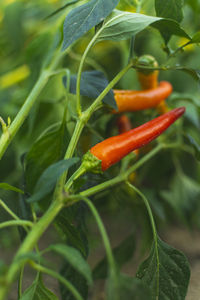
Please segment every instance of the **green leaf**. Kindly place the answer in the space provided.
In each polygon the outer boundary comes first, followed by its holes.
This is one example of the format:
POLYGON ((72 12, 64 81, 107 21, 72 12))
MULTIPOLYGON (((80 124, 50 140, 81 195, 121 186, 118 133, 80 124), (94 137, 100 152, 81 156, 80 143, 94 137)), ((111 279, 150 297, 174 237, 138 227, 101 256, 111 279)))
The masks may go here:
POLYGON ((65 258, 72 266, 72 267, 85 277, 85 278, 90 286, 92 283, 92 277, 90 267, 89 265, 77 249, 71 247, 66 245, 60 244, 50 245, 49 249, 57 253, 65 258))
POLYGON ((195 151, 195 157, 199 162, 200 160, 200 146, 193 137, 188 134, 187 135, 188 140, 190 144, 191 146, 192 144, 192 146, 195 151))
POLYGON ((183 10, 182 12, 183 6, 183 0, 164 0, 166 1, 160 0, 155 0, 155 5, 156 15, 159 17, 169 18, 174 20, 180 23, 183 18, 183 10))
POLYGON ((70 1, 64 5, 53 12, 45 18, 45 20, 50 18, 54 16, 62 11, 69 6, 73 4, 74 4, 80 0, 72 0, 70 1))
POLYGON ((66 131, 65 124, 63 121, 63 124, 57 128, 53 130, 43 134, 33 145, 29 151, 26 156, 25 163, 25 177, 27 190, 31 193, 33 192, 37 181, 44 171, 48 167, 59 160, 62 159, 64 151, 66 147, 66 131))
POLYGON ((0 183, 0 189, 9 190, 14 191, 18 193, 24 194, 24 192, 20 189, 13 186, 7 183, 0 183))
POLYGON ((191 40, 191 43, 200 43, 200 32, 198 32, 194 34, 191 40))
MULTIPOLYGON (((121 268, 121 266, 130 260, 135 250, 136 245, 135 242, 135 236, 136 235, 132 234, 129 236, 121 242, 118 246, 113 249, 113 254, 116 262, 119 268, 121 268)), ((108 272, 108 263, 106 257, 105 257, 96 265, 93 271, 93 278, 96 279, 104 278, 107 276, 108 272)))
POLYGON ((44 258, 39 254, 35 252, 28 252, 26 253, 21 255, 17 257, 16 262, 19 262, 23 260, 24 261, 33 261, 37 263, 43 263, 41 264, 46 265, 48 264, 46 259, 44 258))
MULTIPOLYGON (((103 73, 99 71, 86 71, 82 73, 81 78, 81 82, 80 91, 81 95, 86 96, 90 98, 96 99, 100 94, 106 87, 108 85, 108 81, 105 77, 103 73)), ((114 98, 114 94, 112 90, 110 90, 107 95, 106 95, 102 101, 110 106, 114 109, 117 110, 117 105, 114 98)), ((70 77, 70 93, 75 94, 76 94, 76 88, 77 76, 74 75, 70 77)), ((65 76, 64 81, 65 87, 66 85, 66 78, 65 76)))
POLYGON ((62 160, 48 167, 42 174, 38 180, 36 185, 34 191, 33 195, 29 198, 28 197, 27 202, 35 202, 40 200, 49 193, 53 190, 56 183, 60 176, 68 169, 79 161, 79 158, 73 158, 66 160, 62 160))
POLYGON ((64 32, 63 51, 67 48, 74 42, 92 28, 98 24, 106 18, 116 6, 120 0, 91 0, 91 1, 72 10, 67 16, 64 23, 64 32))
POLYGON ((179 66, 177 65, 178 66, 172 67, 172 69, 182 71, 190 75, 191 77, 192 75, 192 78, 198 81, 200 81, 200 70, 198 69, 194 69, 186 67, 179 66))
MULTIPOLYGON (((78 291, 81 295, 82 295, 83 299, 88 299, 88 285, 86 280, 84 276, 78 272, 67 262, 63 262, 61 271, 60 272, 61 275, 65 278, 69 280, 70 277, 70 282, 78 291)), ((62 284, 60 284, 60 289, 61 295, 63 300, 75 300, 75 298, 69 290, 62 284)))
POLYGON ((191 38, 190 37, 180 25, 179 23, 173 20, 169 19, 163 19, 159 21, 152 24, 152 28, 153 27, 159 30, 161 34, 164 39, 165 43, 167 44, 171 36, 173 35, 188 38, 186 39, 191 40, 191 38))
POLYGON ((187 176, 183 174, 177 174, 171 181, 169 190, 165 190, 161 192, 161 196, 172 206, 177 215, 184 223, 188 223, 190 220, 189 216, 193 214, 195 207, 198 205, 200 193, 200 184, 187 176))
POLYGON ((189 264, 184 254, 172 247, 162 241, 158 237, 157 243, 154 242, 149 256, 145 261, 141 264, 137 273, 137 278, 141 279, 143 283, 150 287, 152 294, 152 300, 157 299, 167 300, 171 299, 176 300, 184 300, 186 295, 190 277, 190 273, 189 264))
POLYGON ((117 41, 126 39, 130 38, 140 32, 146 28, 151 25, 159 30, 163 30, 167 31, 170 35, 176 35, 185 37, 190 39, 189 35, 184 31, 176 21, 169 19, 165 19, 157 17, 149 16, 143 14, 126 12, 115 10, 107 20, 103 26, 99 35, 97 41, 106 40, 112 40, 117 41))
POLYGON ((150 300, 151 298, 151 293, 149 287, 145 285, 142 281, 136 278, 128 276, 122 273, 120 273, 116 282, 110 275, 110 277, 107 283, 106 290, 106 300, 111 300, 116 299, 120 300, 124 299, 129 300, 150 300))
MULTIPOLYGON (((172 19, 180 23, 183 18, 183 0, 164 0, 166 1, 159 0, 155 0, 155 6, 156 14, 158 17, 162 17, 172 19)), ((171 33, 162 28, 161 27, 160 31, 166 43, 168 42, 171 36, 171 33)))
MULTIPOLYGON (((56 227, 61 234, 61 235, 68 244, 77 249, 81 252, 84 257, 87 257, 88 248, 88 244, 85 231, 84 228, 84 218, 81 217, 77 215, 79 215, 79 211, 83 212, 83 207, 81 206, 79 210, 75 210, 76 217, 75 217, 73 212, 72 211, 72 207, 69 207, 62 210, 57 217, 56 216, 55 223, 56 227), (78 216, 78 220, 77 219, 78 216)), ((77 205, 73 205, 73 211, 76 206, 77 205)), ((80 206, 82 204, 80 203, 76 203, 80 206)))
POLYGON ((30 287, 27 289, 26 290, 20 299, 21 300, 43 300, 41 299, 50 300, 58 300, 57 296, 44 286, 41 275, 38 274, 36 278, 30 287))

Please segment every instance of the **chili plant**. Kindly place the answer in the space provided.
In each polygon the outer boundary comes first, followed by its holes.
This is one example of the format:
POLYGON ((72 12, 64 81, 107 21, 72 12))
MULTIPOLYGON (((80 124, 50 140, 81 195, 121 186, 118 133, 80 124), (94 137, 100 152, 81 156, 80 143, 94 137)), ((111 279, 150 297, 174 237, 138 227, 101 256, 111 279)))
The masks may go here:
MULTIPOLYGON (((196 85, 200 72, 196 67, 198 59, 197 52, 190 53, 184 50, 199 43, 198 20, 199 5, 191 1, 184 5, 182 0, 166 1, 73 0, 69 1, 28 1, 9 1, 1 4, 0 19, 2 29, 1 38, 2 49, 0 53, 2 69, 0 78, 1 98, 1 135, 0 139, 1 179, 1 197, 0 204, 2 212, 1 232, 12 232, 10 227, 16 227, 19 233, 20 244, 10 263, 2 261, 0 265, 0 300, 7 299, 13 283, 18 280, 18 299, 59 299, 42 280, 45 273, 59 282, 61 299, 92 299, 96 286, 94 282, 101 278, 105 280, 105 299, 185 299, 190 277, 189 263, 185 255, 163 241, 161 237, 164 224, 175 220, 191 226, 198 226, 198 214, 200 207, 196 199, 200 192, 200 188, 194 177, 198 174, 199 144, 198 96, 196 85), (100 215, 106 212, 111 215, 113 209, 117 220, 120 211, 125 213, 130 220, 126 238, 119 243, 117 247, 113 247, 100 215), (105 251, 105 256, 93 268, 88 259, 88 254, 95 257, 90 214, 97 225, 105 251), (130 260, 134 253, 135 244, 143 243, 143 262, 139 263, 135 274, 129 275, 122 272, 121 267, 130 260), (24 269, 36 271, 36 278, 28 287, 24 285, 24 269), (40 242, 48 228, 54 232, 54 237, 42 248, 40 242), (117 119, 124 122, 118 133, 117 119), (53 259, 61 259, 59 266, 53 259), (127 113, 122 120, 121 112, 127 113), (141 237, 136 234, 140 229, 141 237), (53 260, 48 257, 51 252, 53 260), (191 64, 191 56, 195 62, 191 64), (132 151, 140 148, 139 152, 132 151), (187 22, 191 25, 190 31, 187 22)), ((16 244, 16 235, 12 234, 11 239, 16 244)))

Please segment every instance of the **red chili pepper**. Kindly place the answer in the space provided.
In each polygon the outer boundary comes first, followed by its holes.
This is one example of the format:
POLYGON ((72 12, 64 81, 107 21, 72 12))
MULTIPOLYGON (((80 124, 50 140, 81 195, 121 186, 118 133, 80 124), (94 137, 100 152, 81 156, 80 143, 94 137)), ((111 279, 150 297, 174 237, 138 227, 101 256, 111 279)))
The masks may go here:
MULTIPOLYGON (((130 119, 125 115, 121 115, 118 119, 117 122, 118 130, 120 134, 127 132, 128 131, 132 129, 130 128, 132 128, 130 119)), ((140 154, 139 153, 139 149, 137 149, 132 152, 136 155, 140 154)))
POLYGON ((125 115, 121 115, 118 119, 117 122, 118 130, 120 134, 123 133, 127 132, 127 131, 131 130, 132 126, 131 125, 130 119, 125 115))
POLYGON ((146 90, 141 91, 125 90, 114 90, 114 94, 116 102, 118 107, 118 111, 113 112, 118 113, 128 111, 135 111, 142 110, 154 107, 156 107, 159 103, 170 95, 172 91, 172 86, 169 82, 165 81, 161 81, 158 87, 146 90))
POLYGON ((104 171, 114 164, 121 160, 121 159, 132 151, 141 147, 147 144, 156 138, 164 131, 174 122, 185 112, 185 107, 181 107, 171 110, 171 111, 156 118, 140 126, 122 134, 109 138, 97 144, 90 149, 90 153, 96 158, 101 161, 101 167, 103 171, 104 171))

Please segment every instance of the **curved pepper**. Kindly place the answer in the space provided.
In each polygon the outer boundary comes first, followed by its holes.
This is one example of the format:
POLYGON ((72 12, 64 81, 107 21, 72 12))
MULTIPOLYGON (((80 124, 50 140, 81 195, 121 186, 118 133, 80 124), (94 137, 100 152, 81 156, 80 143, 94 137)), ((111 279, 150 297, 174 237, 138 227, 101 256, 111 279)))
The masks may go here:
POLYGON ((144 68, 144 69, 141 69, 137 70, 138 79, 140 83, 142 90, 150 89, 155 88, 158 86, 158 79, 159 71, 157 70, 153 70, 145 69, 145 67, 145 66, 154 68, 158 67, 158 64, 156 60, 153 56, 149 55, 143 55, 138 58, 137 63, 139 66, 143 66, 144 68))
POLYGON ((114 94, 116 102, 118 107, 118 111, 113 112, 118 113, 128 111, 135 111, 142 110, 150 108, 155 107, 164 99, 168 97, 171 94, 172 90, 172 86, 169 82, 165 81, 161 81, 158 86, 157 88, 154 88, 146 90, 141 91, 127 90, 114 90, 114 94))
POLYGON ((114 164, 121 160, 121 159, 132 151, 141 147, 147 144, 156 138, 164 131, 174 122, 185 112, 185 107, 181 107, 171 110, 171 111, 156 118, 140 126, 122 134, 109 138, 97 144, 91 148, 89 152, 94 158, 98 159, 101 163, 101 169, 104 171, 114 164))

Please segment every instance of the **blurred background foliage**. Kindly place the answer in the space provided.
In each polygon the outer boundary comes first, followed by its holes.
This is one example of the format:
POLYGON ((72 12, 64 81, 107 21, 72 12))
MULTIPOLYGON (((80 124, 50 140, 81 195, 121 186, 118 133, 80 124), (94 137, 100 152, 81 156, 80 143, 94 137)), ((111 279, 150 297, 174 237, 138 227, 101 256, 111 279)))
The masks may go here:
MULTIPOLYGON (((71 8, 65 9, 51 17, 46 18, 69 1, 53 0, 0 0, 0 115, 6 122, 8 117, 14 118, 34 84, 42 68, 57 44, 62 38, 62 28, 63 20, 71 8)), ((200 166, 193 154, 191 147, 189 153, 178 150, 168 150, 161 153, 132 175, 132 180, 148 197, 160 228, 164 228, 168 224, 176 223, 185 225, 189 228, 200 228, 200 200, 200 166)), ((62 80, 62 75, 56 75, 51 78, 40 95, 39 99, 22 127, 8 149, 0 163, 0 182, 7 182, 23 189, 24 185, 23 155, 29 151, 40 135, 50 127, 55 128, 61 123, 66 92, 62 80)), ((199 82, 195 81, 190 75, 179 71, 160 71, 159 80, 167 80, 172 83, 174 91, 171 97, 167 101, 170 108, 184 105, 186 110, 185 118, 175 125, 178 137, 188 143, 185 135, 189 133, 200 145, 200 137, 199 133, 200 125, 200 91, 199 82)), ((139 198, 126 186, 120 186, 93 197, 96 204, 103 213, 108 213, 119 218, 123 213, 129 218, 136 220, 135 225, 143 228, 148 241, 149 235, 149 225, 144 207, 139 198)), ((153 55, 159 64, 178 65, 200 69, 199 52, 199 45, 194 44, 187 47, 176 56, 169 59, 165 50, 163 41, 158 31, 149 27, 136 36, 134 48, 136 57, 147 53, 153 55)), ((108 80, 112 79, 128 61, 130 41, 113 42, 108 40, 96 44, 90 52, 85 65, 85 70, 99 70, 104 72, 108 80)), ((81 157, 91 146, 100 140, 117 133, 116 124, 116 116, 111 115, 107 110, 103 109, 95 114, 84 131, 77 149, 77 155, 81 157)), ((191 35, 200 30, 200 0, 186 0, 184 7, 184 17, 181 24, 186 30, 191 35)), ((71 74, 76 74, 81 56, 95 31, 91 30, 73 46, 63 60, 62 67, 70 69, 71 74)), ((99 183, 118 174, 126 159, 114 166, 103 175, 87 175, 81 180, 85 182, 83 188, 99 183)), ((140 89, 136 71, 132 69, 121 79, 115 88, 130 89, 140 89)), ((134 127, 156 116, 158 112, 151 110, 128 114, 134 127)), ((0 195, 15 212, 18 208, 20 198, 16 193, 0 190, 0 195)), ((125 11, 136 12, 136 0, 121 0, 117 8, 125 11)), ((155 15, 153 1, 144 1, 140 12, 149 15, 155 15)), ((172 51, 184 44, 186 40, 174 36, 169 43, 169 49, 172 51)), ((73 128, 74 120, 69 115, 67 128, 70 137, 73 128)), ((74 115, 74 96, 70 94, 70 108, 74 115)), ((84 96, 84 106, 88 106, 92 100, 84 96)), ((147 147, 141 151, 140 156, 156 144, 152 143, 149 148, 147 147)), ((6 219, 7 215, 0 212, 1 219, 6 219)), ((139 159, 133 155, 131 163, 139 159)), ((5 245, 9 244, 6 236, 5 245)))

